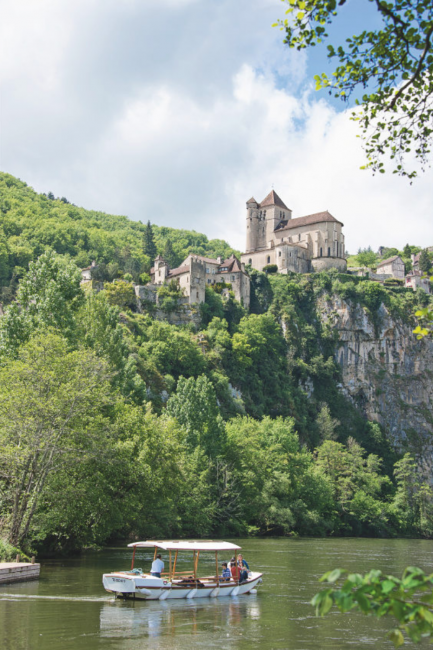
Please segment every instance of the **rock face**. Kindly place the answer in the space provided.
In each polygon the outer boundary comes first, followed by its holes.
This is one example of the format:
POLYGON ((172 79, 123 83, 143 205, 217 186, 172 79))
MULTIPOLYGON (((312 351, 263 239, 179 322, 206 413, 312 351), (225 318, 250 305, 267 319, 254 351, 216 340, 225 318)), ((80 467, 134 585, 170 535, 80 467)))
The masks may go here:
POLYGON ((382 304, 374 324, 364 308, 334 296, 330 299, 319 299, 319 309, 323 319, 339 332, 335 358, 342 370, 342 381, 341 390, 364 412, 366 417, 383 425, 386 435, 399 451, 413 451, 424 465, 425 462, 431 468, 433 460, 433 340, 427 339, 418 341, 412 331, 412 327, 394 318, 382 304))

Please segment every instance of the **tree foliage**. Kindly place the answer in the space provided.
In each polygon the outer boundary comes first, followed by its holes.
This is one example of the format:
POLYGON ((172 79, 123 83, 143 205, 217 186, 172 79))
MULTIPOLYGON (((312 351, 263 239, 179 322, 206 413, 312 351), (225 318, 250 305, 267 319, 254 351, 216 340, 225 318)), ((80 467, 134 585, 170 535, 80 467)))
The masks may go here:
MULTIPOLYGON (((367 0, 375 5, 381 24, 379 28, 354 34, 351 30, 343 45, 331 43, 327 46, 329 59, 338 61, 331 76, 324 73, 315 77, 316 89, 326 88, 336 97, 348 101, 354 93, 363 92, 361 99, 356 98, 355 103, 359 106, 352 114, 352 119, 358 121, 364 138, 367 157, 366 168, 381 172, 385 171, 384 155, 388 154, 392 160, 393 172, 413 178, 417 172, 404 165, 407 154, 414 155, 424 165, 430 152, 433 130, 433 55, 432 46, 433 24, 433 8, 430 0, 367 0)), ((287 11, 288 19, 279 22, 286 33, 286 44, 299 50, 324 43, 329 38, 328 27, 345 8, 346 0, 284 0, 290 5, 287 11)))
POLYGON ((424 638, 433 637, 433 574, 427 575, 418 567, 407 567, 404 572, 401 579, 383 573, 379 570, 372 570, 364 575, 357 573, 349 573, 345 570, 337 569, 328 572, 322 576, 321 581, 327 583, 327 587, 313 597, 312 604, 316 610, 316 615, 325 615, 335 606, 344 613, 357 609, 364 614, 380 618, 391 615, 396 621, 398 625, 387 634, 395 647, 399 647, 405 643, 405 634, 412 642, 419 642, 424 638))

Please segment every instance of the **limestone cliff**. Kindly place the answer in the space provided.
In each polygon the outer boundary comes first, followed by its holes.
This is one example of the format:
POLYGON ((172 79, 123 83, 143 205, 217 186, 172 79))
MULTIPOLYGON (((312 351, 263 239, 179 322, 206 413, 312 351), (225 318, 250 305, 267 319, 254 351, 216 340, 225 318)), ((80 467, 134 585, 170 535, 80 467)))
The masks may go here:
POLYGON ((364 412, 367 418, 383 425, 386 435, 399 451, 411 450, 421 459, 432 465, 433 449, 433 339, 418 341, 412 332, 413 327, 392 316, 382 304, 378 311, 374 322, 363 307, 333 296, 319 299, 318 307, 323 319, 331 324, 338 332, 336 359, 342 370, 341 390, 364 412))

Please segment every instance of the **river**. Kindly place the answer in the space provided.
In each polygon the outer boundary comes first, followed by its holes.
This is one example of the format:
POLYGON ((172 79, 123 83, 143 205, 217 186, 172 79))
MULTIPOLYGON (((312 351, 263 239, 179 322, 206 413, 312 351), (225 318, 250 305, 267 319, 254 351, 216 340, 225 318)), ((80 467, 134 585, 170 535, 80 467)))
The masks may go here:
MULTIPOLYGON (((391 618, 379 621, 356 614, 333 613, 322 619, 316 618, 309 601, 319 587, 317 580, 327 570, 338 567, 364 572, 371 568, 379 568, 388 573, 400 574, 406 565, 418 565, 426 571, 433 572, 433 541, 421 540, 330 539, 278 539, 232 540, 243 547, 243 553, 251 568, 264 572, 264 580, 256 595, 187 601, 141 602, 115 600, 103 590, 101 582, 102 573, 129 567, 131 554, 126 548, 110 548, 97 552, 88 552, 72 559, 43 561, 39 581, 0 586, 0 649, 8 650, 91 650, 104 648, 122 650, 137 650, 145 648, 160 650, 232 649, 239 650, 258 648, 265 650, 347 650, 360 647, 393 648, 384 635, 392 624, 391 618)), ((148 568, 151 555, 148 551, 138 551, 135 566, 148 568)), ((214 558, 201 559, 200 564, 205 571, 213 572, 214 558)), ((183 568, 190 569, 185 557, 183 568)))

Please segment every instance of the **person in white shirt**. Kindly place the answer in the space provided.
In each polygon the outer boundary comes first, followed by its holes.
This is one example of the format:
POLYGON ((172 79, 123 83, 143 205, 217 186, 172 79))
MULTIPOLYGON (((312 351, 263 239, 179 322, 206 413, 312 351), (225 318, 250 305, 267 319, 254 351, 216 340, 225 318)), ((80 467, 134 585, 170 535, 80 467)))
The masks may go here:
POLYGON ((151 574, 152 576, 160 578, 161 577, 161 573, 164 569, 164 563, 161 558, 161 554, 158 554, 156 558, 153 562, 151 568, 151 574))

